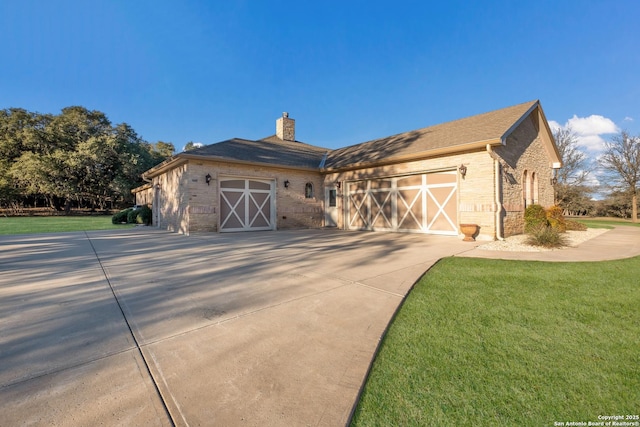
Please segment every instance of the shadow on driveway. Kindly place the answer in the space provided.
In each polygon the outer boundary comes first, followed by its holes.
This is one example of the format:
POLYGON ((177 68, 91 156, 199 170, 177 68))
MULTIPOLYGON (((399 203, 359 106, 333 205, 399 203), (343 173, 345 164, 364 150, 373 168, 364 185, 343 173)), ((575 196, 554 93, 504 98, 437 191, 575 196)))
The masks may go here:
POLYGON ((85 425, 99 423, 111 425, 339 425, 347 422, 381 335, 403 298, 416 280, 439 258, 471 250, 475 246, 454 237, 413 234, 371 233, 317 230, 195 235, 188 237, 147 228, 129 230, 0 237, 0 310, 3 314, 0 335, 0 409, 7 424, 62 425, 85 425))

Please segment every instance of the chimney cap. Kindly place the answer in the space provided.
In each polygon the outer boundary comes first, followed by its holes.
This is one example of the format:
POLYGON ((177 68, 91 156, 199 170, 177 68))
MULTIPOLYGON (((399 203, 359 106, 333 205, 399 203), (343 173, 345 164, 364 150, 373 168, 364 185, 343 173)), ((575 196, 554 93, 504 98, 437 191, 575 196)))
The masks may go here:
POLYGON ((284 118, 288 118, 289 117, 289 113, 287 112, 283 112, 282 115, 284 118))

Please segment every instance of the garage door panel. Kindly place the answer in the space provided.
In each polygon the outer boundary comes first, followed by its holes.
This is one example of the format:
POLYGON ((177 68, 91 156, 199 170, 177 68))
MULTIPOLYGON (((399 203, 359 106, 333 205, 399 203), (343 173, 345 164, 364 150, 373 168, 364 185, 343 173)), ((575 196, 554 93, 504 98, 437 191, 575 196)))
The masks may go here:
POLYGON ((221 178, 220 183, 220 231, 254 231, 275 229, 274 219, 273 192, 274 187, 272 181, 245 179, 227 179, 221 178))
POLYGON ((244 189, 245 187, 245 180, 226 180, 221 182, 220 184, 222 188, 227 188, 244 189))
POLYGON ((353 182, 348 184, 348 226, 352 229, 382 230, 452 234, 457 234, 457 172, 446 172, 430 173, 407 176, 353 182))
POLYGON ((440 173, 433 173, 427 175, 427 185, 448 184, 455 184, 458 176, 454 173, 446 172, 442 172, 440 173))
POLYGON ((271 189, 271 183, 264 182, 251 180, 249 182, 249 189, 263 190, 270 191, 271 189))
POLYGON ((397 187, 399 188, 415 186, 421 186, 422 184, 422 176, 424 175, 411 175, 413 176, 401 177, 397 178, 397 187))

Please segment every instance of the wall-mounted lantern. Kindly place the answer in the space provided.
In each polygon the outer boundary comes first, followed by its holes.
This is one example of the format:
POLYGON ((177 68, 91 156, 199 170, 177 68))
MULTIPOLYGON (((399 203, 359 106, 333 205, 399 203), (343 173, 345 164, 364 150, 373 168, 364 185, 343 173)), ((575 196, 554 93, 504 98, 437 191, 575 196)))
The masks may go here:
POLYGON ((209 184, 210 186, 210 182, 212 178, 210 174, 209 173, 205 176, 205 180, 208 186, 209 184))
POLYGON ((340 189, 341 187, 341 181, 337 181, 336 184, 337 189, 340 189))
POLYGON ((557 183, 558 182, 557 177, 553 176, 555 177, 552 177, 550 181, 552 186, 555 186, 557 183))
POLYGON ((466 176, 467 171, 467 167, 463 164, 461 164, 458 168, 458 169, 460 173, 463 178, 466 176))
POLYGON ((290 184, 289 180, 285 180, 284 182, 284 186, 285 188, 289 188, 289 184, 290 184))

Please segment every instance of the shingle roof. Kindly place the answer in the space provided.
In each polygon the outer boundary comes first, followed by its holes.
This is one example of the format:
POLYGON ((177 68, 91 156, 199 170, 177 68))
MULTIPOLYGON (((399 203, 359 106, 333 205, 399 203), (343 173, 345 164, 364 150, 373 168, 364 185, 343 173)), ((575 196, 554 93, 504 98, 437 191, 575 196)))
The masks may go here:
POLYGON ((358 165, 370 164, 385 161, 391 161, 395 158, 403 158, 449 147, 458 147, 462 150, 468 144, 498 139, 504 137, 521 118, 536 105, 539 101, 532 101, 506 108, 424 128, 378 139, 331 151, 326 159, 325 168, 330 169, 335 169, 358 165))
POLYGON ((209 158, 219 158, 223 160, 233 160, 293 167, 310 168, 318 168, 324 156, 329 150, 325 148, 314 146, 300 142, 294 142, 284 141, 274 135, 257 141, 236 138, 188 151, 186 154, 193 156, 201 156, 209 158))
POLYGON ((425 157, 437 152, 451 152, 474 148, 485 141, 494 143, 507 136, 526 115, 539 105, 539 101, 531 101, 502 109, 395 135, 366 142, 343 148, 332 150, 307 144, 297 141, 285 141, 274 135, 256 141, 236 138, 209 145, 179 154, 146 172, 145 175, 152 176, 171 166, 189 158, 198 157, 216 160, 256 163, 276 166, 324 170, 336 170, 425 157))

